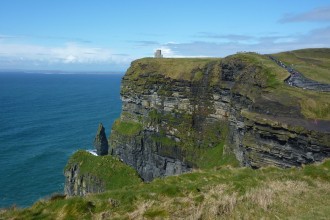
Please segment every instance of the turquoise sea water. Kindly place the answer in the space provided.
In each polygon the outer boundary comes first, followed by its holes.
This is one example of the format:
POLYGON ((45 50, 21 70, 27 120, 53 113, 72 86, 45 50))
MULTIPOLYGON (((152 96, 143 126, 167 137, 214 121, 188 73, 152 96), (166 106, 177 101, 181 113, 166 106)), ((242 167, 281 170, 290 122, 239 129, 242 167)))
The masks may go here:
POLYGON ((99 123, 102 122, 106 129, 107 136, 109 134, 112 123, 119 115, 121 110, 120 89, 121 74, 98 75, 88 74, 33 74, 5 73, 0 75, 0 207, 7 207, 15 204, 22 207, 30 205, 40 198, 43 198, 56 192, 63 192, 64 180, 63 169, 70 155, 79 149, 90 149, 99 123))

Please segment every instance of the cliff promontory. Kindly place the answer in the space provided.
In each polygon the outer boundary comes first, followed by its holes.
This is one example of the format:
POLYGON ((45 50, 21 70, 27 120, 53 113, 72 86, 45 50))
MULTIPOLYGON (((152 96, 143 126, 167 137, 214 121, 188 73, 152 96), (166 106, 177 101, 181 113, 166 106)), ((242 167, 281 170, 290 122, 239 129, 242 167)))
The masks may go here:
POLYGON ((95 156, 88 152, 81 150, 71 156, 64 170, 64 174, 66 179, 65 184, 64 193, 69 196, 84 196, 88 194, 95 193, 100 193, 112 189, 118 189, 124 186, 134 185, 140 183, 141 181, 136 172, 133 168, 127 166, 117 159, 109 155, 107 156, 95 156))
POLYGON ((122 80, 121 95, 123 103, 121 116, 113 125, 109 142, 112 154, 118 156, 126 163, 135 168, 145 181, 149 181, 156 177, 179 174, 195 168, 201 168, 222 165, 224 161, 234 163, 236 159, 240 165, 256 168, 269 165, 284 167, 298 166, 322 160, 330 155, 330 93, 311 91, 290 86, 284 82, 291 74, 287 71, 280 67, 267 56, 260 55, 253 53, 243 53, 227 57, 223 59, 162 59, 146 58, 134 61, 122 80))

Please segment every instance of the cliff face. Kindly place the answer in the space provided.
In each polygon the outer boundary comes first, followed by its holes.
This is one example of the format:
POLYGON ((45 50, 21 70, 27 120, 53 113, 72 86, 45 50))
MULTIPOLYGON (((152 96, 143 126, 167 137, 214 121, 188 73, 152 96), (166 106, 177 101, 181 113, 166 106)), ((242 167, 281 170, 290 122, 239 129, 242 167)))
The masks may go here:
POLYGON ((104 156, 95 156, 88 152, 81 150, 72 155, 66 166, 64 170, 65 179, 64 193, 69 196, 84 196, 90 193, 100 193, 109 190, 121 188, 125 186, 135 185, 140 183, 141 181, 136 171, 110 155, 104 156))
POLYGON ((68 168, 64 173, 66 179, 65 184, 64 192, 66 195, 73 196, 84 196, 89 193, 100 193, 105 191, 105 185, 103 181, 89 173, 84 174, 80 175, 80 169, 79 164, 74 164, 74 165, 68 168))
MULTIPOLYGON (((113 155, 117 155, 126 163, 134 167, 145 181, 149 181, 156 177, 178 174, 188 171, 194 167, 200 167, 207 163, 216 163, 234 154, 241 165, 255 167, 274 165, 283 167, 298 166, 302 164, 318 161, 330 156, 330 123, 322 118, 328 119, 327 113, 321 117, 315 113, 313 119, 306 119, 306 113, 317 112, 312 107, 304 105, 303 101, 305 97, 310 99, 318 94, 310 93, 294 88, 290 88, 283 83, 284 79, 288 77, 288 73, 280 68, 266 57, 255 54, 241 54, 221 59, 142 59, 133 62, 122 81, 121 93, 123 104, 121 117, 114 123, 109 141, 113 155)), ((328 99, 329 94, 320 94, 327 97, 323 100, 328 99)))

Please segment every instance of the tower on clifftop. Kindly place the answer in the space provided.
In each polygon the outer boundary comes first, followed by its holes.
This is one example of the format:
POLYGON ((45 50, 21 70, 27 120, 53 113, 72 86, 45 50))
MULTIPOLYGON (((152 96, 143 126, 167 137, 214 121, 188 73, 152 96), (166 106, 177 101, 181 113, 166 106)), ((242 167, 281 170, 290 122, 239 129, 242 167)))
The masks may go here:
POLYGON ((161 50, 157 49, 159 50, 156 50, 155 54, 154 52, 154 57, 157 58, 163 58, 163 56, 161 52, 161 50))

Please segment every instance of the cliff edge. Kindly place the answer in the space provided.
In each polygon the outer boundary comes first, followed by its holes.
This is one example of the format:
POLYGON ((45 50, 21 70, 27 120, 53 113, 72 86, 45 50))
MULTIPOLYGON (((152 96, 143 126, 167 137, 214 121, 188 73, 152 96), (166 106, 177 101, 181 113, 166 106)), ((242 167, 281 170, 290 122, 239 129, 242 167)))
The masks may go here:
POLYGON ((141 181, 137 173, 133 168, 129 167, 110 155, 104 156, 95 156, 90 153, 83 150, 80 150, 73 154, 70 158, 64 170, 64 174, 66 178, 65 183, 64 193, 69 196, 84 196, 91 193, 100 193, 109 190, 118 189, 127 186, 139 184, 141 181))
POLYGON ((145 58, 134 61, 123 78, 121 88, 121 95, 123 103, 121 116, 113 125, 109 142, 112 154, 118 156, 126 163, 135 168, 145 181, 149 181, 156 177, 174 175, 189 171, 193 168, 203 168, 229 163, 256 168, 269 165, 284 167, 298 166, 322 160, 330 155, 330 115, 329 106, 330 94, 291 87, 283 82, 289 77, 289 73, 265 56, 254 53, 242 53, 219 59, 212 58, 208 59, 159 59, 145 58))

